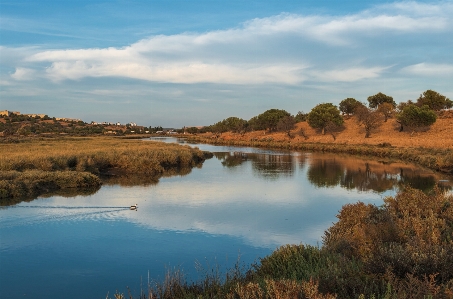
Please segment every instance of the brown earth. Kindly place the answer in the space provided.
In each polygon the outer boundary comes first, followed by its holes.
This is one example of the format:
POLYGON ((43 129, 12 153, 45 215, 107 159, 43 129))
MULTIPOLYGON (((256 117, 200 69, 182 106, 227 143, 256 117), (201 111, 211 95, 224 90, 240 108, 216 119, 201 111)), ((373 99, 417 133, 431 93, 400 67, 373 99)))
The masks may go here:
MULTIPOLYGON (((270 133, 263 131, 256 131, 243 134, 227 132, 220 135, 218 139, 229 140, 242 140, 246 141, 257 140, 265 140, 282 141, 322 143, 347 144, 362 144, 377 145, 385 143, 398 147, 418 147, 448 149, 453 149, 453 111, 447 115, 438 119, 431 127, 413 131, 411 130, 399 132, 399 125, 394 119, 390 119, 386 122, 378 129, 372 132, 370 138, 365 138, 365 132, 363 128, 357 124, 354 118, 345 119, 344 130, 334 133, 336 139, 329 133, 322 135, 319 131, 312 128, 305 122, 297 123, 296 128, 290 132, 295 137, 291 138, 285 133, 280 132, 270 133), (298 133, 302 129, 308 138, 306 139, 298 133)), ((210 137, 215 134, 210 133, 205 133, 204 137, 210 137)))

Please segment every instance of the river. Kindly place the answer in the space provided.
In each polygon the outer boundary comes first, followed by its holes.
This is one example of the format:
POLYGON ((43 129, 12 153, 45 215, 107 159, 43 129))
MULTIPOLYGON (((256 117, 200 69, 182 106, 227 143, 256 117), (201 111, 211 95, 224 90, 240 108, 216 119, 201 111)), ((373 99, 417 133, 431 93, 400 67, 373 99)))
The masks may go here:
MULTIPOLYGON (((189 281, 196 280, 217 267, 222 274, 237 263, 246 267, 285 244, 303 244, 321 245, 323 232, 336 220, 335 216, 344 204, 360 201, 382 206, 384 196, 393 196, 402 185, 407 184, 427 191, 440 181, 448 185, 450 178, 410 164, 385 162, 342 155, 267 150, 251 148, 228 147, 197 144, 200 149, 215 152, 214 158, 205 161, 201 168, 194 168, 191 172, 162 178, 158 181, 145 179, 109 180, 96 193, 75 196, 59 195, 40 197, 32 201, 0 208, 0 298, 100 298, 113 297, 115 291, 137 297, 147 284, 163 280, 166 271, 181 270, 189 281), (136 212, 129 209, 132 204, 139 204, 136 212)), ((176 142, 175 138, 160 138, 164 142, 176 142)))

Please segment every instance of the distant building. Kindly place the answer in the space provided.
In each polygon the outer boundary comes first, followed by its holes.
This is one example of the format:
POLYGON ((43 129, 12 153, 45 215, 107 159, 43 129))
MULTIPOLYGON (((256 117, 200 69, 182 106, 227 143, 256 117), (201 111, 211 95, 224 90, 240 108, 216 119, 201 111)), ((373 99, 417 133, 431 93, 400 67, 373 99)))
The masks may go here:
POLYGON ((43 118, 47 115, 45 114, 23 114, 26 116, 33 117, 37 117, 37 116, 41 118, 43 118))
POLYGON ((7 116, 9 117, 10 116, 13 114, 17 115, 21 115, 22 114, 18 111, 14 111, 2 110, 1 112, 0 110, 0 115, 7 116))

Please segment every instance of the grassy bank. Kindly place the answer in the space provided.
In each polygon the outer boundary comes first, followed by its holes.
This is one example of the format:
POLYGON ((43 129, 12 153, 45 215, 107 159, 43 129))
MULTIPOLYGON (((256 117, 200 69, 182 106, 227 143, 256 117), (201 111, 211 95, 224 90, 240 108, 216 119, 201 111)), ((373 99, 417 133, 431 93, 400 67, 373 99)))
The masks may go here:
POLYGON ((0 150, 2 154, 0 158, 0 198, 20 197, 40 194, 47 191, 69 188, 80 188, 97 187, 100 183, 98 176, 106 175, 113 176, 120 176, 130 174, 153 177, 153 180, 166 172, 173 172, 177 169, 186 174, 188 169, 201 164, 210 154, 182 145, 107 137, 87 138, 24 139, 9 140, 9 142, 0 143, 0 150))
MULTIPOLYGON (((268 256, 261 259, 258 264, 245 267, 238 266, 222 276, 215 270, 206 275, 204 280, 196 282, 187 282, 181 272, 169 273, 164 281, 148 286, 148 290, 135 298, 223 298, 240 299, 345 298, 375 299, 438 298, 453 298, 453 227, 453 195, 435 189, 431 194, 426 194, 421 191, 409 188, 400 192, 394 197, 385 198, 383 207, 362 203, 350 204, 343 207, 338 216, 338 221, 324 233, 322 248, 303 245, 284 245, 268 256)), ((114 298, 125 298, 123 294, 117 293, 114 298)), ((134 298, 134 294, 129 294, 127 298, 134 298)))
POLYGON ((285 140, 275 140, 271 137, 263 138, 259 140, 247 140, 233 139, 211 138, 200 136, 190 136, 186 140, 196 143, 206 143, 216 145, 221 145, 240 146, 295 150, 318 152, 341 153, 364 156, 370 156, 395 160, 400 160, 417 164, 434 170, 453 174, 453 150, 446 148, 404 147, 395 147, 385 143, 377 145, 357 144, 325 143, 319 143, 285 140))

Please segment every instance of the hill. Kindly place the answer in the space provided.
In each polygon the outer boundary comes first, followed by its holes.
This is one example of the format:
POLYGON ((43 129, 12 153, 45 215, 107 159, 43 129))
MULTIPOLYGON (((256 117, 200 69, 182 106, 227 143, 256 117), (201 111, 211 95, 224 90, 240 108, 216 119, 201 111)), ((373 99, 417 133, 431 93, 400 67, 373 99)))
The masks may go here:
MULTIPOLYGON (((417 130, 406 130, 399 133, 399 125, 394 119, 390 119, 386 122, 378 129, 373 131, 370 138, 365 138, 365 132, 363 128, 358 125, 354 118, 345 118, 344 129, 334 133, 335 138, 329 133, 323 135, 318 131, 312 128, 305 122, 297 123, 295 129, 291 131, 292 139, 285 132, 275 132, 271 133, 263 131, 256 131, 243 134, 226 132, 217 137, 224 140, 263 141, 272 139, 274 141, 291 141, 292 143, 307 142, 314 143, 355 144, 380 145, 385 144, 398 147, 415 147, 445 149, 453 149, 453 111, 444 111, 437 120, 431 127, 417 130), (301 129, 308 139, 300 135, 301 129)), ((201 135, 210 138, 217 136, 211 133, 206 133, 201 135)))

